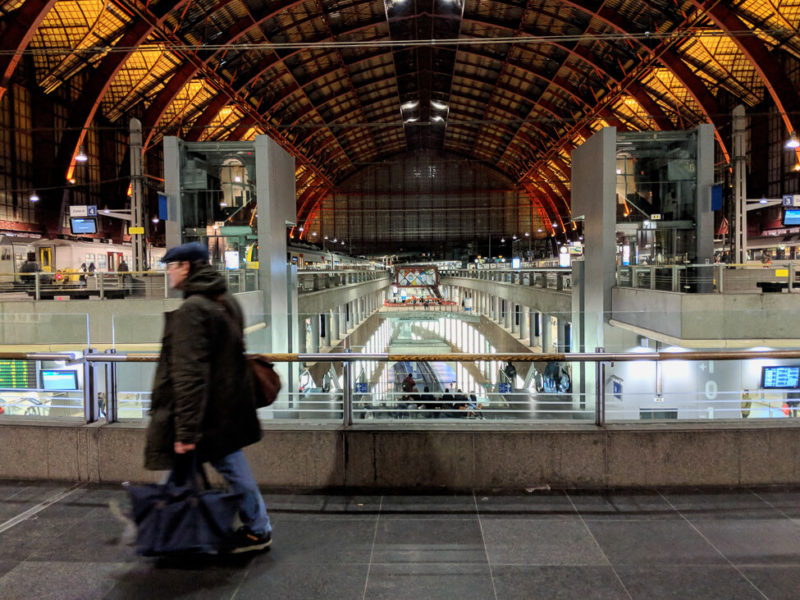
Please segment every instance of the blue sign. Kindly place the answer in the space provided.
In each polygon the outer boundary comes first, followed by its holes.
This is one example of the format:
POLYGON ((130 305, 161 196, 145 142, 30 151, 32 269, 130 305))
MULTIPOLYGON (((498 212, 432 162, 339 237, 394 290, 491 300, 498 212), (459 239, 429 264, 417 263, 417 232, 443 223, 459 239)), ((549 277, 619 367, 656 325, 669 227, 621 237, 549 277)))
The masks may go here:
POLYGON ((168 199, 166 194, 160 192, 157 194, 158 198, 158 216, 160 220, 164 221, 168 220, 168 199))
POLYGON ((502 394, 505 393, 510 393, 512 390, 512 385, 509 383, 499 383, 498 386, 498 392, 502 394))
POLYGON ((368 389, 368 384, 364 382, 365 383, 355 383, 355 392, 358 393, 367 393, 368 389))
POLYGON ((87 216, 90 217, 96 217, 98 216, 97 207, 96 205, 88 205, 87 208, 87 216))

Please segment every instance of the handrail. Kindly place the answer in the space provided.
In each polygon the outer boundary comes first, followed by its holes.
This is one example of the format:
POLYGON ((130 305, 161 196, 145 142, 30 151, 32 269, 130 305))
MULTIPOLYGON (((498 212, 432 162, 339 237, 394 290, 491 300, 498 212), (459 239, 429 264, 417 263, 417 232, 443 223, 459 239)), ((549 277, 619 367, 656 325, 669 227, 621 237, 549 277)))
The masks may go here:
MULTIPOLYGON (((794 350, 747 350, 628 353, 507 353, 480 354, 476 353, 414 354, 366 353, 250 353, 249 356, 257 356, 273 363, 296 362, 339 362, 343 361, 418 362, 469 362, 480 361, 529 362, 591 362, 702 360, 738 360, 766 358, 777 359, 800 359, 800 349, 794 350)), ((82 355, 74 352, 48 353, 0 352, 0 359, 37 360, 85 360, 89 362, 151 362, 159 360, 159 353, 113 354, 90 354, 82 355)))
MULTIPOLYGON (((739 350, 636 353, 632 352, 608 353, 600 351, 592 353, 503 353, 489 354, 467 353, 422 354, 362 353, 268 353, 256 355, 275 363, 302 362, 345 362, 345 384, 341 391, 344 423, 347 427, 353 423, 353 403, 358 394, 353 386, 352 363, 363 361, 392 362, 467 362, 480 361, 536 363, 540 362, 595 363, 595 423, 599 426, 605 425, 605 367, 611 363, 625 361, 722 361, 756 359, 800 359, 800 349, 788 350, 739 350)), ((117 421, 116 364, 121 363, 136 363, 155 362, 160 358, 158 353, 127 354, 99 353, 91 347, 81 352, 0 352, 0 359, 50 361, 66 361, 73 365, 82 364, 84 381, 83 392, 84 418, 88 424, 105 417, 107 422, 117 421)))

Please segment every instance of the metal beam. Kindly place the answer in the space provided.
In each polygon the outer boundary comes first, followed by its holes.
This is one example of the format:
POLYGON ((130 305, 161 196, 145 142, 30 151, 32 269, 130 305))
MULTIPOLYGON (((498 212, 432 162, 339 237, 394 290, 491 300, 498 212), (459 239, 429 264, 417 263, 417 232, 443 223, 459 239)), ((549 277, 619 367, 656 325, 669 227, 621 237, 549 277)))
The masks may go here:
POLYGON ((23 2, 19 9, 9 14, 7 18, 7 24, 0 37, 0 49, 10 52, 6 54, 0 54, 0 99, 2 99, 5 92, 10 85, 11 79, 24 51, 32 39, 41 23, 55 4, 57 0, 29 0, 23 2))

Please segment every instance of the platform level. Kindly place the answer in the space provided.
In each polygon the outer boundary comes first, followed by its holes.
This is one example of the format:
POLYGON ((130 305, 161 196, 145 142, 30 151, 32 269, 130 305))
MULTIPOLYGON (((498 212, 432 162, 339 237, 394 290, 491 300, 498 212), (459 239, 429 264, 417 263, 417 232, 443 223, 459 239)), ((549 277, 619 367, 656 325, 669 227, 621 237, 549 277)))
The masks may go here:
POLYGON ((800 489, 670 490, 592 492, 535 490, 498 495, 482 492, 434 495, 404 495, 401 490, 360 495, 265 493, 274 529, 274 545, 267 553, 187 562, 162 562, 140 558, 122 541, 123 525, 110 514, 108 501, 127 501, 121 488, 0 481, 0 599, 56 598, 60 600, 193 598, 310 600, 411 599, 506 600, 539 598, 678 599, 796 599, 800 576, 800 489))

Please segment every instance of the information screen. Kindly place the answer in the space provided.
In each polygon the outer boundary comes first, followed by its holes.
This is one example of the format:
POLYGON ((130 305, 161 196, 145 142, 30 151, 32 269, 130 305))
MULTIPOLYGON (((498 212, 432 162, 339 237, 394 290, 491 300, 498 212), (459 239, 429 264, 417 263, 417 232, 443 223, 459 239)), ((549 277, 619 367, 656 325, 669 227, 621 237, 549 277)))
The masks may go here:
POLYGON ((17 360, 4 360, 0 362, 0 388, 11 388, 30 389, 36 387, 35 366, 33 362, 17 360))
POLYGON ((762 368, 762 389, 794 389, 800 387, 800 366, 768 366, 762 368))
POLYGON ((800 208, 787 208, 784 210, 782 222, 783 226, 793 226, 800 225, 800 208))
POLYGON ((78 389, 77 373, 74 371, 59 371, 41 370, 42 380, 42 389, 50 391, 70 391, 78 389))
POLYGON ((97 232, 96 218, 70 218, 71 229, 73 234, 91 234, 97 232))

